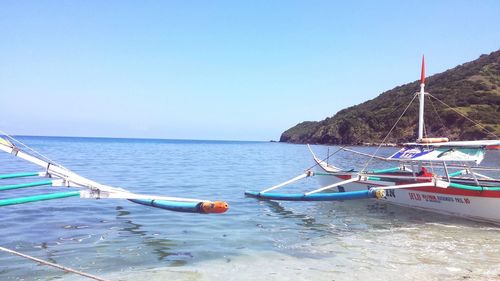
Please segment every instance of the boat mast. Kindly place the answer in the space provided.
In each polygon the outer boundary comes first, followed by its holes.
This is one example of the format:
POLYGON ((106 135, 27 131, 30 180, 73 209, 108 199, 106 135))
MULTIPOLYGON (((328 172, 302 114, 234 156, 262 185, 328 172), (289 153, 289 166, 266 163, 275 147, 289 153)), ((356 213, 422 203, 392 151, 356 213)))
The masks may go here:
POLYGON ((423 139, 424 119, 424 97, 425 91, 424 93, 425 83, 425 59, 423 54, 422 59, 421 80, 419 96, 419 114, 418 135, 418 139, 416 140, 420 140, 423 139))

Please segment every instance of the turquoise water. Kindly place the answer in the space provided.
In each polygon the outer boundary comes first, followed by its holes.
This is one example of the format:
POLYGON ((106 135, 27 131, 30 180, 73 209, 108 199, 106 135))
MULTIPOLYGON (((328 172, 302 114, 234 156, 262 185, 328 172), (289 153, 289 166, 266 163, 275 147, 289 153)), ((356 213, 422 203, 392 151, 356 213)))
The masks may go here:
MULTIPOLYGON (((208 215, 176 213, 118 200, 90 200, 71 198, 1 208, 0 245, 113 280, 348 280, 359 279, 382 280, 460 280, 464 279, 483 280, 500 279, 500 227, 367 201, 345 202, 267 202, 243 197, 245 189, 260 190, 294 177, 313 164, 307 148, 302 145, 260 142, 202 141, 83 138, 20 137, 23 142, 55 161, 84 176, 107 185, 122 187, 134 192, 227 201, 231 207, 225 215, 208 215)), ((77 276, 39 265, 21 258, 0 252, 0 280, 81 280, 77 276)), ((40 170, 36 167, 2 152, 0 156, 0 173, 40 170)), ((1 198, 54 191, 46 186, 28 189, 0 192, 1 198)), ((340 166, 362 165, 366 159, 338 153, 333 161, 340 166)), ((319 186, 314 177, 294 185, 290 189, 309 190, 319 186)), ((485 160, 485 165, 500 162, 497 152, 485 160)), ((328 147, 314 146, 315 152, 325 156, 328 147)), ((393 148, 384 148, 380 153, 387 156, 393 148)), ((15 180, 2 180, 2 186, 15 180)), ((358 148, 368 152, 371 148, 358 148)))

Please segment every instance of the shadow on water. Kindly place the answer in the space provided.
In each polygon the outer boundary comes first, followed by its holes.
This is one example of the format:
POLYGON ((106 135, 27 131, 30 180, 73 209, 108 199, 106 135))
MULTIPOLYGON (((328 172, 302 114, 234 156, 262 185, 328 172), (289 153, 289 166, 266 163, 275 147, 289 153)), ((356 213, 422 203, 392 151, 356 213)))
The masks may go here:
POLYGON ((146 236, 147 232, 142 230, 141 231, 142 226, 141 224, 135 223, 130 219, 130 212, 126 210, 122 207, 117 205, 116 210, 117 212, 116 217, 117 221, 119 221, 123 222, 126 226, 122 227, 121 230, 127 232, 134 234, 132 235, 141 236, 146 236))
POLYGON ((420 227, 432 224, 471 227, 497 226, 491 223, 474 221, 463 218, 417 209, 371 200, 327 202, 306 202, 307 206, 305 208, 303 203, 299 206, 303 208, 299 212, 292 206, 284 206, 281 202, 275 201, 261 200, 261 202, 268 206, 270 211, 285 219, 294 219, 298 220, 297 225, 301 226, 308 231, 314 231, 318 236, 337 234, 337 235, 354 234, 359 231, 374 230, 385 230, 398 228, 415 227, 420 227))
POLYGON ((178 252, 172 250, 178 245, 172 241, 167 239, 155 238, 149 238, 142 242, 143 244, 148 246, 152 248, 152 252, 157 256, 157 261, 167 261, 171 262, 170 266, 178 266, 183 265, 187 263, 186 259, 192 259, 193 255, 189 252, 178 252))
POLYGON ((305 227, 309 229, 316 229, 320 230, 321 228, 326 226, 325 224, 317 222, 315 218, 303 213, 294 212, 293 209, 287 208, 283 206, 277 201, 266 200, 262 200, 265 204, 269 206, 271 211, 276 214, 284 218, 289 219, 298 219, 299 221, 297 225, 305 227))
POLYGON ((124 224, 124 226, 120 228, 120 231, 129 233, 136 238, 140 237, 141 241, 141 245, 145 246, 148 251, 156 256, 158 261, 166 261, 170 262, 170 266, 181 266, 187 264, 186 259, 194 258, 192 254, 188 252, 178 252, 173 249, 179 246, 174 240, 156 237, 150 237, 149 231, 143 229, 143 225, 132 221, 130 215, 132 213, 120 205, 115 208, 117 212, 116 219, 124 224))

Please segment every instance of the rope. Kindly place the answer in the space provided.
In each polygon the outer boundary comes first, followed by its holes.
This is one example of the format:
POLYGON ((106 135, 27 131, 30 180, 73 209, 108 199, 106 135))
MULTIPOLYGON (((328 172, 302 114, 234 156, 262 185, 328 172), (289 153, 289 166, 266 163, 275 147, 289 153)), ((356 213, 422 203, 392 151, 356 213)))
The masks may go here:
MULTIPOLYGON (((434 161, 430 161, 429 165, 430 165, 431 172, 432 174, 436 174, 434 167, 435 166, 433 162, 434 161)), ((426 128, 425 121, 423 125, 424 131, 424 136, 422 137, 426 138, 428 137, 427 130, 427 126, 426 128)), ((431 147, 431 145, 429 144, 425 144, 425 147, 428 149, 432 148, 431 147)), ((425 96, 424 97, 425 99, 425 96)))
POLYGON ((370 154, 361 152, 347 148, 343 148, 344 151, 346 151, 361 155, 363 156, 375 158, 375 159, 383 161, 389 161, 389 160, 383 157, 375 155, 376 154, 370 154))
MULTIPOLYGON (((328 155, 324 158, 319 161, 323 162, 327 159, 339 152, 343 150, 346 146, 343 146, 341 147, 331 154, 328 155)), ((305 170, 310 170, 320 164, 318 163, 315 164, 307 169, 305 170)))
MULTIPOLYGON (((445 134, 447 136, 451 136, 451 132, 448 128, 443 120, 440 116, 438 111, 435 106, 433 100, 429 98, 428 100, 434 110, 435 113, 438 118, 438 119, 441 124, 442 128, 444 128, 445 134)), ((461 164, 467 167, 466 163, 462 161, 460 161, 460 165, 461 164)), ((439 101, 437 98, 433 97, 435 99, 439 101)), ((430 94, 427 95, 431 96, 430 94)))
POLYGON ((363 173, 371 162, 380 149, 394 129, 398 123, 405 114, 409 108, 410 106, 418 95, 418 93, 414 95, 414 96, 397 120, 390 130, 386 135, 383 140, 379 145, 376 150, 372 155, 372 156, 365 164, 362 170, 361 169, 361 173, 363 173))
POLYGON ((43 260, 9 249, 0 246, 0 250, 9 253, 37 262, 43 265, 51 266, 62 270, 68 272, 74 273, 88 278, 91 279, 99 281, 107 281, 107 280, 87 273, 72 269, 68 267, 63 266, 43 260))
POLYGON ((451 134, 451 132, 447 127, 443 120, 439 114, 438 110, 437 109, 432 101, 432 99, 428 99, 428 100, 434 111, 435 115, 439 121, 440 123, 440 124, 444 130, 445 134, 443 135, 447 136, 450 136, 451 134))
POLYGON ((66 170, 68 170, 68 169, 61 165, 56 163, 56 162, 32 148, 15 138, 4 131, 0 129, 0 133, 6 137, 14 142, 19 144, 23 147, 47 161, 49 164, 56 165, 66 170))
POLYGON ((481 124, 471 119, 457 110, 453 108, 447 104, 436 97, 432 95, 427 93, 428 95, 436 100, 450 109, 472 123, 480 128, 487 133, 495 137, 495 138, 499 138, 495 133, 491 132, 488 130, 481 124))

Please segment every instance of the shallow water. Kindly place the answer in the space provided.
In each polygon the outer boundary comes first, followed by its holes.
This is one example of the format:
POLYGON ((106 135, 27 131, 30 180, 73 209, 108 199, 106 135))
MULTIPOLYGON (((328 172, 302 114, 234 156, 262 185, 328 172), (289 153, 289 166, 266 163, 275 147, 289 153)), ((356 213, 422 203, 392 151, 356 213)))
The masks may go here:
MULTIPOLYGON (((117 200, 87 200, 75 198, 4 207, 0 224, 1 246, 14 249, 31 255, 113 280, 325 280, 415 280, 485 280, 500 279, 500 227, 370 201, 342 202, 284 202, 260 201, 243 196, 245 189, 260 190, 295 176, 313 164, 307 148, 302 145, 259 142, 187 141, 118 139, 25 137, 20 139, 41 153, 82 175, 105 184, 122 187, 135 192, 228 201, 231 209, 223 215, 204 215, 175 213, 117 200)), ((78 280, 82 278, 0 252, 0 280, 78 280)), ((4 153, 0 157, 0 173, 40 170, 35 167, 4 153)), ((337 153, 331 161, 343 167, 362 166, 366 159, 353 157, 345 153, 337 153)), ((29 189, 1 192, 1 198, 48 192, 50 188, 36 187, 29 189)), ((298 190, 309 190, 319 186, 313 177, 288 188, 298 190)), ((485 160, 485 165, 500 161, 497 152, 485 160)), ((313 146, 318 155, 325 155, 328 147, 313 146)), ((388 156, 394 149, 384 147, 379 153, 388 156)), ((357 148, 368 152, 373 148, 357 148)), ((2 185, 15 181, 3 180, 2 185)))

